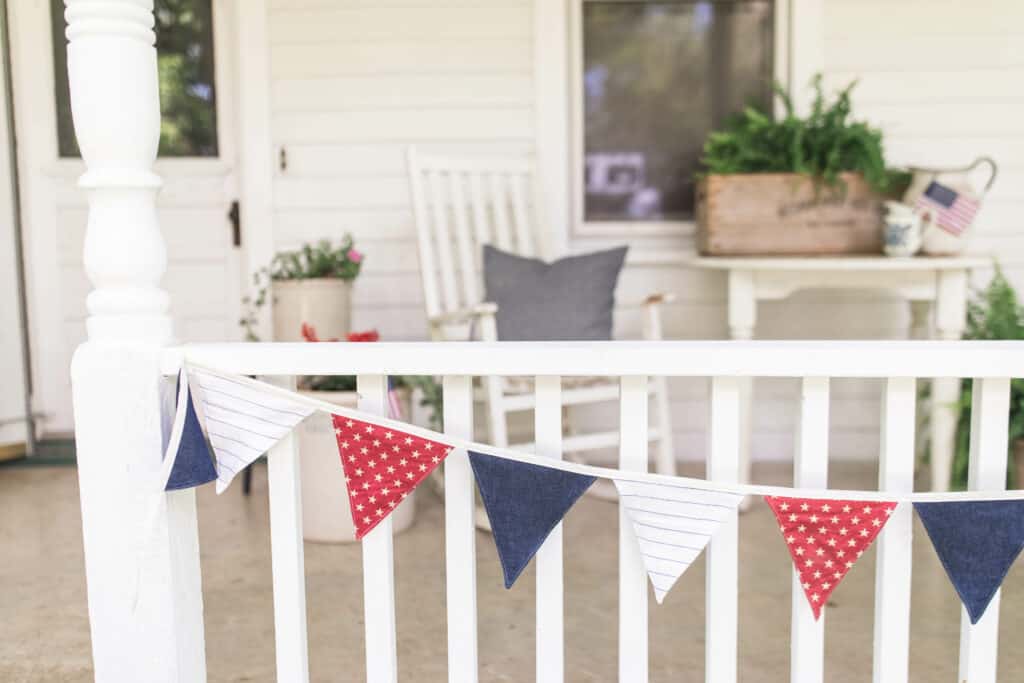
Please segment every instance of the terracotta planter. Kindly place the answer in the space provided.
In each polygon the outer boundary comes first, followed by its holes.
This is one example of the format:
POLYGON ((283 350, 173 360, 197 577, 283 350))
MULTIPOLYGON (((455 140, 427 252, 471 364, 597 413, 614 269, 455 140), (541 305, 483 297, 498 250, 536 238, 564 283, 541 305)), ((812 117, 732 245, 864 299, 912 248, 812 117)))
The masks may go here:
MULTIPOLYGON (((355 537, 344 474, 339 458, 330 416, 321 412, 316 412, 301 424, 298 431, 304 539, 311 542, 338 543, 354 542, 355 537)), ((411 527, 415 517, 415 490, 392 513, 395 533, 411 527)), ((305 395, 344 407, 355 408, 358 396, 355 392, 324 392, 302 391, 305 395)), ((409 397, 407 392, 401 392, 404 415, 409 415, 409 397)))
POLYGON ((313 279, 275 281, 270 285, 273 304, 273 331, 274 341, 302 341, 301 330, 303 322, 312 325, 321 339, 345 339, 351 330, 351 283, 337 278, 319 278, 313 279))

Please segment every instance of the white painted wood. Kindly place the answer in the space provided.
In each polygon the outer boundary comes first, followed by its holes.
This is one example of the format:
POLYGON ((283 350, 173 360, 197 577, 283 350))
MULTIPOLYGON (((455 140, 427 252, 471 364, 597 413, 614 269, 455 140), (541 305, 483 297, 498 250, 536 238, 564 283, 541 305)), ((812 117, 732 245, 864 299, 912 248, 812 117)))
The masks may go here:
MULTIPOLYGON (((366 640, 366 673, 368 681, 397 683, 397 642, 395 614, 393 531, 393 520, 389 515, 362 539, 363 561, 365 642, 366 640)), ((377 415, 387 415, 387 376, 378 374, 359 374, 357 378, 357 390, 359 394, 358 410, 377 415)))
MULTIPOLYGON (((619 680, 640 683, 648 681, 648 598, 647 575, 640 556, 631 520, 624 503, 619 501, 619 680)), ((619 469, 630 471, 646 471, 648 459, 647 445, 648 413, 647 378, 641 374, 621 377, 619 469)))
MULTIPOLYGON (((270 450, 267 457, 273 584, 276 669, 278 681, 309 681, 307 626, 300 469, 296 437, 290 432, 270 450)), ((294 377, 267 379, 273 385, 295 390, 294 377)))
MULTIPOLYGON (((707 547, 706 596, 705 680, 711 683, 735 681, 737 677, 738 591, 738 512, 733 510, 730 519, 725 519, 707 547)), ((711 382, 710 426, 707 465, 707 479, 726 482, 739 480, 740 460, 741 380, 734 377, 714 377, 711 382)))
MULTIPOLYGON (((897 683, 908 680, 909 671, 910 619, 913 513, 913 505, 903 504, 893 511, 876 543, 877 549, 875 591, 873 680, 877 683, 897 683)), ((915 456, 916 401, 917 396, 915 379, 910 378, 886 379, 882 411, 881 455, 879 465, 879 490, 897 493, 913 492, 915 456)))
MULTIPOLYGON (((827 377, 807 376, 802 381, 800 422, 794 466, 794 486, 810 488, 827 488, 829 419, 829 381, 827 377)), ((800 582, 798 573, 794 568, 792 587, 791 668, 791 682, 796 683, 811 683, 824 680, 824 628, 827 609, 823 611, 820 618, 816 621, 800 582)))
POLYGON ((451 238, 448 222, 448 213, 439 170, 427 170, 427 183, 433 228, 433 237, 437 250, 441 279, 444 308, 447 312, 460 309, 460 302, 457 291, 453 255, 452 255, 454 244, 451 238))
POLYGON ((451 199, 451 209, 454 219, 458 256, 462 287, 462 300, 468 302, 476 302, 481 300, 478 284, 478 275, 483 269, 479 262, 481 258, 474 246, 474 242, 469 225, 469 207, 466 202, 465 195, 464 181, 466 177, 463 173, 453 171, 448 174, 449 182, 449 195, 451 199))
POLYGON ((789 0, 789 22, 786 31, 789 36, 787 62, 789 75, 788 90, 799 115, 807 115, 810 111, 813 95, 813 91, 809 87, 815 75, 824 71, 826 60, 825 31, 825 0, 789 0))
MULTIPOLYGON (((475 483, 468 456, 464 451, 453 451, 444 462, 446 590, 447 607, 448 679, 450 683, 472 683, 478 679, 476 562, 474 513, 475 483)), ((473 415, 472 378, 468 376, 444 376, 443 383, 445 433, 461 438, 473 439, 473 415)))
MULTIPOLYGON (((934 302, 936 325, 936 337, 945 340, 959 339, 964 328, 968 276, 971 270, 988 266, 991 259, 976 256, 917 259, 897 259, 879 256, 842 258, 763 258, 699 257, 690 262, 698 268, 728 272, 728 314, 731 338, 750 339, 754 337, 758 302, 783 299, 800 290, 813 289, 888 290, 919 306, 926 302, 934 302)), ((931 422, 932 490, 948 490, 955 434, 955 414, 952 408, 959 397, 959 380, 939 377, 933 384, 931 422)), ((745 480, 749 480, 749 445, 742 447, 745 480)), ((752 390, 745 390, 744 406, 750 405, 752 390)), ((749 434, 750 422, 748 417, 744 422, 744 433, 749 434)))
MULTIPOLYGON (((13 126, 9 93, 4 85, 0 90, 0 151, 0 205, 0 328, 6 331, 0 339, 0 376, 7 378, 5 391, 0 394, 0 447, 30 447, 30 408, 28 394, 29 367, 23 344, 26 340, 22 311, 22 277, 18 243, 19 237, 17 201, 14 173, 15 163, 12 141, 13 126)), ((0 35, 0 49, 4 55, 9 54, 6 36, 7 20, 6 14, 0 20, 5 30, 0 35)), ((6 84, 8 80, 7 64, 4 59, 0 66, 0 83, 6 84)))
POLYGON ((469 178, 470 196, 472 208, 474 233, 477 241, 476 247, 492 242, 494 238, 492 233, 489 229, 489 224, 486 218, 486 211, 483 190, 483 181, 479 171, 469 171, 469 178))
POLYGON ((526 197, 524 187, 524 176, 520 174, 512 174, 509 179, 512 207, 512 220, 516 241, 517 252, 525 256, 537 256, 532 234, 535 227, 531 224, 526 205, 526 197))
MULTIPOLYGON (((972 395, 970 458, 968 477, 968 490, 1001 490, 1005 488, 1008 451, 1008 422, 1010 391, 1010 379, 986 377, 972 380, 972 395)), ((958 680, 974 683, 994 683, 997 679, 997 658, 999 631, 1000 592, 996 591, 979 623, 972 625, 965 608, 961 607, 960 651, 958 680)))
POLYGON ((502 250, 509 251, 513 249, 509 220, 509 211, 507 194, 506 177, 498 172, 490 172, 487 177, 490 208, 494 221, 496 246, 502 250))
POLYGON ((435 315, 442 311, 435 273, 434 245, 431 233, 428 228, 429 220, 423 183, 423 176, 420 169, 419 158, 415 148, 409 148, 407 154, 410 181, 409 185, 416 226, 424 226, 417 233, 423 294, 428 316, 435 315))
MULTIPOLYGON (((538 683, 560 683, 564 677, 564 609, 563 534, 562 523, 558 523, 536 553, 536 679, 538 683)), ((561 378, 557 376, 537 376, 535 380, 536 405, 535 418, 535 454, 539 456, 562 459, 562 423, 561 378)))
MULTIPOLYGON (((1017 342, 862 341, 764 341, 560 342, 518 342, 514 344, 479 342, 398 342, 386 344, 279 343, 271 344, 191 344, 186 348, 190 361, 234 374, 290 374, 303 375, 367 373, 385 367, 390 374, 453 374, 522 376, 527 375, 596 376, 645 375, 662 374, 669 377, 748 376, 781 378, 827 376, 850 378, 925 377, 940 371, 963 377, 1024 376, 1024 360, 1017 342)), ((164 357, 164 372, 175 373, 180 366, 186 347, 168 348, 164 357)))
POLYGON ((76 129, 87 169, 80 182, 89 200, 89 226, 83 255, 93 290, 88 296, 88 342, 79 347, 72 365, 77 454, 94 670, 97 680, 204 681, 206 676, 197 527, 193 492, 163 495, 159 479, 162 461, 162 381, 158 369, 163 348, 172 338, 167 296, 159 285, 166 266, 164 246, 156 219, 154 198, 161 181, 153 172, 159 129, 157 78, 151 5, 123 0, 98 6, 85 0, 67 2, 69 75, 76 129))
MULTIPOLYGON (((268 7, 266 0, 237 0, 232 8, 236 29, 230 33, 236 45, 238 139, 239 199, 242 212, 242 242, 245 258, 243 269, 245 282, 251 282, 255 272, 271 262, 274 252, 273 192, 274 166, 274 153, 271 117, 271 91, 268 7)), ((262 313, 258 327, 261 338, 270 340, 273 327, 272 306, 267 306, 262 313)), ((218 44, 216 53, 219 61, 225 51, 218 44)))
POLYGON ((570 103, 566 93, 570 92, 570 52, 567 43, 570 32, 568 3, 564 1, 532 0, 533 26, 533 100, 535 140, 534 144, 537 167, 538 206, 535 211, 540 225, 555 226, 546 231, 548 253, 566 253, 569 239, 569 227, 572 223, 572 187, 570 161, 570 103))

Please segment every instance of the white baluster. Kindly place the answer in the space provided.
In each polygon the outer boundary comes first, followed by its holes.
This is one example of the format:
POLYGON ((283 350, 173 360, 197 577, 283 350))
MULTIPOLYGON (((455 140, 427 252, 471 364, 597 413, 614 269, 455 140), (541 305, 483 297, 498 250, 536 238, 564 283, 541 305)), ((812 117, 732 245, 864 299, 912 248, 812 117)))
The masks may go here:
MULTIPOLYGON (((388 515, 362 539, 363 558, 364 612, 366 647, 366 664, 367 680, 382 683, 397 683, 397 641, 395 613, 393 530, 393 519, 388 515)), ((371 414, 387 415, 387 388, 386 377, 382 375, 361 375, 356 378, 359 397, 358 409, 371 414)))
MULTIPOLYGON (((800 422, 794 467, 794 486, 806 488, 827 488, 829 418, 829 379, 824 377, 806 377, 802 382, 800 422)), ((792 585, 791 682, 796 683, 813 683, 824 679, 824 625, 826 614, 824 608, 819 619, 815 620, 797 573, 794 568, 792 585)))
MULTIPOLYGON (((619 513, 619 682, 644 683, 648 680, 648 579, 638 548, 631 519, 623 503, 620 499, 619 513)), ((646 471, 648 462, 648 379, 644 376, 623 376, 620 381, 620 470, 646 471)))
MULTIPOLYGON (((902 504, 892 513, 877 541, 873 680, 877 683, 897 683, 908 679, 912 542, 912 504, 902 504)), ((914 378, 891 378, 887 380, 883 401, 881 450, 879 468, 879 488, 884 491, 908 493, 913 491, 915 454, 914 450, 916 386, 914 378)))
MULTIPOLYGON (((711 683, 725 683, 736 680, 737 672, 738 602, 738 525, 737 512, 733 511, 730 519, 724 520, 707 547, 705 680, 711 683)), ((707 478, 717 482, 733 482, 738 480, 740 471, 741 405, 742 390, 744 379, 732 377, 717 377, 712 380, 707 478)))
MULTIPOLYGON (((277 680, 301 683, 309 680, 306 601, 300 470, 299 456, 295 436, 293 431, 279 441, 268 453, 268 478, 273 584, 274 624, 277 680)), ((293 390, 296 386, 295 377, 273 378, 270 383, 293 390)))
POLYGON ((159 486, 157 475, 162 460, 160 355, 173 336, 167 295, 159 285, 166 268, 166 253, 156 219, 155 196, 161 181, 152 169, 158 148, 160 117, 152 3, 145 0, 67 0, 69 81, 76 134, 87 170, 79 182, 88 195, 89 213, 84 250, 85 271, 94 288, 87 298, 87 342, 76 351, 71 370, 93 661, 97 681, 204 681, 206 676, 195 502, 192 490, 170 494, 154 524, 147 523, 148 510, 159 486))
MULTIPOLYGON (((541 683, 560 683, 564 676, 564 611, 563 530, 559 522, 537 552, 536 559, 537 576, 536 597, 536 682, 541 683)), ((562 425, 561 378, 557 376, 537 376, 535 380, 536 403, 535 410, 535 429, 536 455, 558 459, 562 459, 562 425)))
MULTIPOLYGON (((1005 378, 973 379, 968 486, 969 490, 1005 490, 1008 450, 1008 419, 1010 392, 1010 381, 1005 378)), ((997 591, 977 624, 972 625, 965 608, 961 607, 961 630, 958 680, 973 683, 991 683, 997 680, 996 672, 999 632, 1000 591, 997 591)))
MULTIPOLYGON (((445 516, 445 543, 448 651, 448 683, 473 683, 478 680, 477 613, 477 597, 474 505, 475 483, 468 456, 463 450, 453 451, 446 459, 444 464, 445 516)), ((468 376, 444 376, 443 381, 444 413, 444 432, 454 437, 473 439, 473 405, 472 378, 468 376)))

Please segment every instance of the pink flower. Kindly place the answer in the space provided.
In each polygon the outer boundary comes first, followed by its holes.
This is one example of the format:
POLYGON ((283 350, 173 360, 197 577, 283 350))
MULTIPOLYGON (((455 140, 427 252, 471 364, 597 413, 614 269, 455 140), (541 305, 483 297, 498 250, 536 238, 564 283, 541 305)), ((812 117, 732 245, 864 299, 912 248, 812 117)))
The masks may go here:
POLYGON ((350 249, 347 254, 347 258, 351 261, 355 263, 360 263, 363 258, 363 256, 360 252, 355 249, 350 249))

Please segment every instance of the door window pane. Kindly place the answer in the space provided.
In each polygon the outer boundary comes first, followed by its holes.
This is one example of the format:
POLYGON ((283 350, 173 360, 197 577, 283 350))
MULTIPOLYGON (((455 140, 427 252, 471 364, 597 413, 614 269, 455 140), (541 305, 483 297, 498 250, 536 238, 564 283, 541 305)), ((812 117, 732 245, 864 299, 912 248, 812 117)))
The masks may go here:
MULTIPOLYGON (((161 108, 161 128, 159 155, 167 157, 216 157, 218 153, 211 0, 155 0, 155 25, 161 108)), ((61 157, 79 157, 80 153, 75 139, 71 114, 67 72, 64 9, 63 0, 50 0, 53 35, 59 152, 61 157)))
POLYGON ((582 6, 583 64, 582 80, 584 220, 589 221, 686 220, 693 219, 695 175, 706 135, 747 104, 770 108, 773 72, 773 4, 771 0, 721 0, 698 2, 662 2, 584 1, 582 6))

